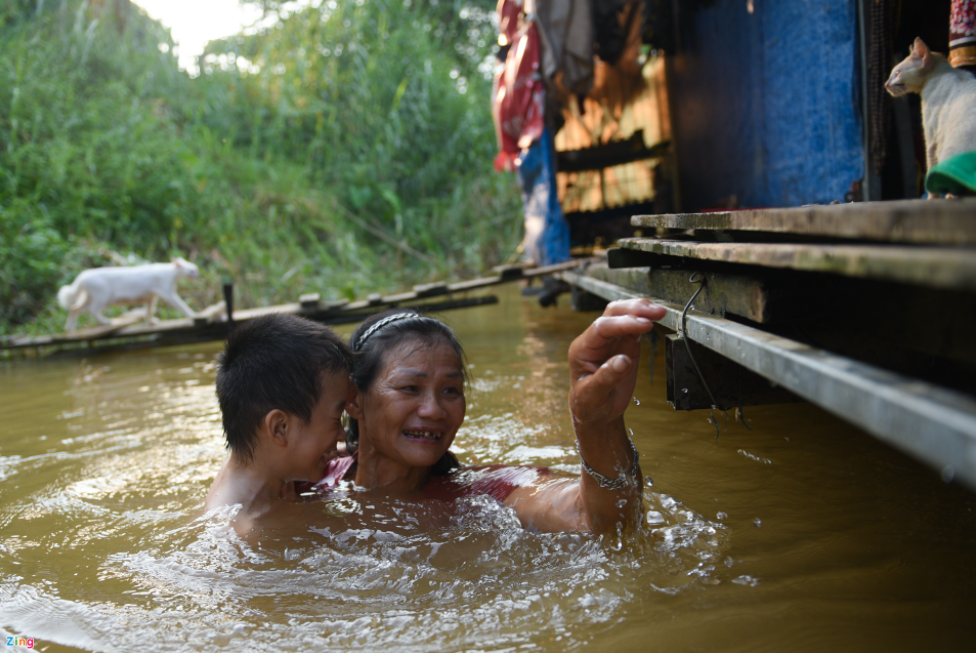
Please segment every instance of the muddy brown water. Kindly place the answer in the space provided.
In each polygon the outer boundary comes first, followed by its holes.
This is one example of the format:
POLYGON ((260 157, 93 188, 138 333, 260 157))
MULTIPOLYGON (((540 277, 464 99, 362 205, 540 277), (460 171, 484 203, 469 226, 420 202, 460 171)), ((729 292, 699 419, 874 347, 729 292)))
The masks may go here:
MULTIPOLYGON (((0 364, 0 632, 5 637, 32 638, 37 651, 305 651, 740 651, 972 650, 976 609, 976 496, 810 404, 746 408, 749 431, 734 423, 717 440, 707 412, 675 413, 664 400, 663 359, 658 355, 652 384, 646 350, 634 404, 626 416, 652 484, 646 488, 644 532, 626 538, 536 534, 521 530, 510 513, 491 500, 471 499, 456 506, 450 524, 412 531, 396 508, 375 528, 332 529, 252 548, 235 539, 219 519, 200 519, 203 497, 225 456, 214 390, 216 344, 127 354, 0 364)), ((566 408, 568 344, 595 315, 541 309, 509 287, 499 305, 445 314, 460 334, 472 368, 468 415, 455 447, 463 461, 547 465, 571 475, 580 473, 566 408)))

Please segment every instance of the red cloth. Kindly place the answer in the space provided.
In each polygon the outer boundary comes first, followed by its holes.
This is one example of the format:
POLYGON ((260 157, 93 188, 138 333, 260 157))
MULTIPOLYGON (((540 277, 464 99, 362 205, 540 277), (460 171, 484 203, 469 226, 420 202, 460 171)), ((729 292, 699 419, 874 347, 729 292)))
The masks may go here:
POLYGON ((497 11, 499 19, 499 33, 498 42, 502 47, 512 44, 521 26, 521 20, 523 12, 523 0, 499 0, 497 7, 497 11))
POLYGON ((550 474, 547 468, 523 467, 516 467, 504 465, 489 465, 468 467, 449 475, 431 477, 424 491, 424 498, 452 501, 464 497, 482 495, 487 495, 503 503, 515 489, 531 484, 541 476, 550 474))
POLYGON ((495 119, 500 151, 495 160, 495 171, 515 169, 514 162, 519 153, 541 137, 544 127, 544 85, 540 71, 540 41, 535 23, 529 23, 517 34, 506 59, 504 68, 496 82, 496 88, 493 99, 493 115, 495 119))
POLYGON ((354 452, 352 455, 344 456, 331 460, 327 465, 325 475, 319 482, 314 485, 314 488, 333 487, 341 480, 343 480, 357 460, 357 456, 354 452))
MULTIPOLYGON (((450 501, 469 496, 488 495, 503 503, 515 489, 531 484, 541 477, 551 474, 547 468, 539 467, 516 467, 504 465, 488 465, 462 468, 448 475, 431 477, 423 491, 423 498, 450 501)), ((357 454, 340 457, 332 460, 328 465, 323 479, 310 488, 313 492, 328 493, 339 481, 346 480, 347 475, 357 461, 357 454)))
POLYGON ((967 67, 976 66, 976 0, 953 0, 951 8, 950 25, 949 63, 957 67, 967 67))

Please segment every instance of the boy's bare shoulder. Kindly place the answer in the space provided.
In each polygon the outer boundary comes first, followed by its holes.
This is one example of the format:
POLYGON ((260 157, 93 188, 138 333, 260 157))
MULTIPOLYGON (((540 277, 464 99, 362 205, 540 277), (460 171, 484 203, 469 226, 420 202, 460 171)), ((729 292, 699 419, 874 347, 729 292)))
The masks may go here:
POLYGON ((244 494, 239 490, 240 484, 235 480, 230 461, 227 461, 218 473, 212 484, 205 501, 204 510, 209 511, 220 507, 246 503, 246 497, 240 495, 244 494))
POLYGON ((342 519, 332 515, 324 514, 321 502, 314 501, 307 503, 284 502, 272 510, 259 515, 247 514, 241 511, 231 524, 237 534, 252 544, 259 542, 276 541, 291 541, 296 538, 315 537, 315 533, 324 530, 342 529, 345 523, 342 519))
POLYGON ((204 504, 204 513, 224 514, 220 510, 227 508, 226 517, 232 527, 238 535, 250 541, 261 539, 263 535, 277 537, 289 534, 308 531, 310 518, 321 513, 321 507, 310 506, 304 502, 273 496, 267 496, 257 488, 248 476, 229 461, 219 472, 212 485, 204 504))

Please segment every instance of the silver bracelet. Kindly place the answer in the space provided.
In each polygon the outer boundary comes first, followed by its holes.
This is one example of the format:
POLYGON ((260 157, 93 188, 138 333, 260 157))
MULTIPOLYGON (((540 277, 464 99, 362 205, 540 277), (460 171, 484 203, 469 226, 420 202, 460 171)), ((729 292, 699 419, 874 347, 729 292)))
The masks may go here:
POLYGON ((601 474, 588 465, 582 457, 580 450, 578 440, 576 444, 583 470, 593 478, 601 488, 617 491, 637 484, 637 476, 639 469, 639 454, 632 440, 628 436, 628 441, 630 445, 633 458, 633 463, 629 472, 620 471, 616 479, 609 478, 601 474))

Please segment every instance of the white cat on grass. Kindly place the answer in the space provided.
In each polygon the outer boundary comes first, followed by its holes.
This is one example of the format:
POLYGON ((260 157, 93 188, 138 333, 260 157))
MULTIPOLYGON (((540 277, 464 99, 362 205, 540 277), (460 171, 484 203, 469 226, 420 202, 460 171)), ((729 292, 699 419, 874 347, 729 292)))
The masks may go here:
POLYGON ((892 96, 897 97, 913 92, 922 95, 922 111, 928 169, 955 155, 976 150, 976 77, 969 73, 952 67, 942 55, 932 52, 920 38, 916 38, 911 52, 907 58, 894 67, 885 87, 892 96))
POLYGON ((189 317, 194 317, 195 313, 176 293, 176 280, 182 277, 199 277, 197 266, 182 258, 174 258, 171 263, 158 263, 127 267, 109 267, 89 269, 80 273, 71 285, 60 287, 57 300, 69 313, 65 328, 66 333, 74 330, 81 311, 88 310, 100 324, 106 325, 112 322, 101 313, 108 305, 119 304, 145 303, 147 308, 146 317, 147 323, 152 324, 156 301, 159 297, 189 317))

